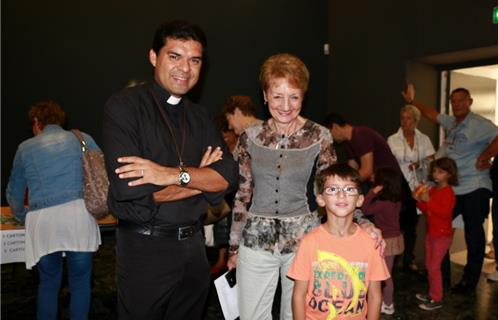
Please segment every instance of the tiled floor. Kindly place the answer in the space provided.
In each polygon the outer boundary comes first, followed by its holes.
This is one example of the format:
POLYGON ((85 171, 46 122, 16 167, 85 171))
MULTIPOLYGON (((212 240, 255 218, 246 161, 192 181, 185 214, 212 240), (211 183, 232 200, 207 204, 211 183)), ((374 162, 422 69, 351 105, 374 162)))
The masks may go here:
MULTIPOLYGON (((409 274, 396 267, 393 274, 395 281, 395 305, 396 311, 393 316, 383 316, 383 319, 422 319, 426 320, 437 319, 498 319, 498 283, 487 282, 482 276, 475 296, 464 296, 446 295, 443 309, 431 312, 423 311, 418 308, 414 296, 415 292, 425 292, 426 284, 424 277, 409 274)), ((35 319, 37 277, 36 271, 26 271, 23 264, 10 264, 2 266, 1 277, 1 319, 35 319)), ((106 235, 104 239, 104 244, 95 256, 94 262, 93 293, 90 319, 116 319, 115 306, 114 257, 113 239, 112 235, 106 235)), ((214 290, 208 300, 205 319, 211 320, 218 319, 223 319, 214 290)), ((61 304, 60 319, 67 319, 67 305, 68 295, 67 288, 63 288, 61 296, 61 304)), ((454 284, 458 281, 463 269, 460 264, 452 263, 452 274, 454 284)), ((492 260, 486 260, 487 264, 493 264, 492 260)))

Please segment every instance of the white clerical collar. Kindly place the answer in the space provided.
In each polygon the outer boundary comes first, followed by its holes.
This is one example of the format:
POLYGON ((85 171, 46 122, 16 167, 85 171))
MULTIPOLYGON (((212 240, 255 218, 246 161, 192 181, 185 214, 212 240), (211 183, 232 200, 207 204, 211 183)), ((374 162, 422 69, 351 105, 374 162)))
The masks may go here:
POLYGON ((167 102, 167 103, 172 105, 176 105, 181 101, 181 97, 175 97, 171 95, 168 99, 167 102))

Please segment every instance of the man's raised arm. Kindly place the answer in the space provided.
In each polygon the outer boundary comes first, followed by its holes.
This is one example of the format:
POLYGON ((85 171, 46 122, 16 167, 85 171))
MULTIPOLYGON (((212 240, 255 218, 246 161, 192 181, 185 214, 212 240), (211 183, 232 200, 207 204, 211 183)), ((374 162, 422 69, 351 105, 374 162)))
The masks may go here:
POLYGON ((428 107, 415 100, 415 88, 413 84, 408 84, 406 90, 401 92, 401 94, 403 97, 406 103, 414 106, 418 109, 419 109, 423 116, 435 123, 437 123, 437 117, 439 114, 434 107, 428 107))

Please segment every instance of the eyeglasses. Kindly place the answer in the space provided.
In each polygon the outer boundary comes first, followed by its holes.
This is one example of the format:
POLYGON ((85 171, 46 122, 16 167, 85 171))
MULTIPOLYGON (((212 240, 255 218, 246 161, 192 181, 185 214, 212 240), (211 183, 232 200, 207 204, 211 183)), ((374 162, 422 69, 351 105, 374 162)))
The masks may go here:
POLYGON ((324 193, 327 195, 331 195, 335 196, 339 194, 339 192, 343 191, 345 195, 350 196, 354 196, 359 194, 359 189, 353 186, 346 186, 342 187, 338 186, 330 186, 324 188, 324 193))

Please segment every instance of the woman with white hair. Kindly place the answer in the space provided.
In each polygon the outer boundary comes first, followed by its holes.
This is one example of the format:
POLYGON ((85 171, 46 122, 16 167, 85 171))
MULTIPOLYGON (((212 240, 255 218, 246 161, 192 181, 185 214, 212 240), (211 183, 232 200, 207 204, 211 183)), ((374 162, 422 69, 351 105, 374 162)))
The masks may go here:
MULTIPOLYGON (((415 107, 411 105, 406 105, 400 111, 400 126, 399 130, 388 138, 388 144, 399 164, 403 174, 409 185, 412 192, 427 176, 429 162, 434 158, 435 150, 428 136, 420 132, 417 128, 421 115, 419 110, 415 107)), ((404 208, 402 208, 400 218, 400 225, 403 232, 405 247, 403 258, 403 262, 404 268, 408 271, 418 273, 418 268, 414 262, 414 251, 416 240, 416 230, 418 221, 418 217, 416 209, 404 203, 404 208)), ((410 197, 409 200, 414 200, 410 197)))
POLYGON ((401 168, 402 172, 409 184, 412 191, 417 187, 421 179, 426 179, 427 171, 428 166, 426 166, 434 157, 435 150, 428 136, 420 132, 417 128, 421 115, 419 110, 415 107, 411 105, 405 105, 400 112, 400 126, 399 130, 388 138, 388 143, 401 168))

